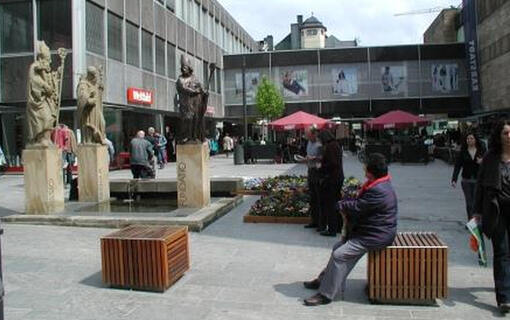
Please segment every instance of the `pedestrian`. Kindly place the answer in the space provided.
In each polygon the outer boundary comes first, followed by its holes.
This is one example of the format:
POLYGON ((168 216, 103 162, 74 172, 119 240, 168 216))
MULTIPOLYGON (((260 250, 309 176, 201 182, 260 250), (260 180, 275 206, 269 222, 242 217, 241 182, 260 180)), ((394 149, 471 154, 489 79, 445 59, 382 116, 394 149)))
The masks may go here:
POLYGON ((319 167, 321 162, 322 152, 322 146, 317 137, 318 131, 314 126, 308 132, 308 141, 306 145, 306 152, 307 176, 308 189, 310 197, 310 209, 311 223, 306 225, 305 228, 315 228, 319 230, 325 230, 326 226, 324 225, 320 225, 321 220, 320 217, 321 212, 320 203, 319 167))
POLYGON ((229 157, 229 153, 232 151, 234 144, 233 139, 228 135, 230 134, 226 133, 223 139, 223 149, 226 154, 227 159, 229 157))
POLYGON ((105 142, 107 147, 108 155, 108 169, 111 163, 114 159, 115 155, 115 149, 111 140, 109 140, 106 136, 105 138, 105 142))
POLYGON ((341 149, 332 133, 328 130, 324 130, 319 133, 319 138, 322 145, 322 153, 321 164, 319 170, 320 188, 319 186, 321 202, 320 208, 321 212, 320 216, 321 222, 319 223, 320 229, 320 234, 324 236, 335 236, 341 228, 341 223, 340 218, 335 209, 336 203, 339 199, 344 177, 342 159, 342 153, 341 149))
POLYGON ((493 247, 493 273, 495 286, 496 300, 500 312, 505 313, 510 312, 510 120, 501 120, 495 126, 489 142, 489 149, 480 166, 475 195, 474 211, 476 220, 480 221, 483 233, 491 239, 493 247))
POLYGON ((176 161, 175 160, 175 148, 174 143, 175 143, 174 139, 174 135, 169 126, 166 126, 165 129, 165 137, 167 140, 167 161, 170 162, 176 161))
POLYGON ((451 184, 454 189, 456 187, 459 174, 462 168, 462 179, 461 184, 464 195, 466 205, 467 217, 467 221, 471 220, 473 213, 473 205, 475 197, 476 180, 478 174, 478 170, 486 151, 479 138, 473 133, 468 133, 462 143, 461 150, 457 158, 453 173, 451 180, 451 184))
POLYGON ((131 170, 135 179, 142 178, 149 178, 153 176, 153 171, 150 162, 153 157, 153 146, 145 137, 145 132, 141 130, 137 132, 136 137, 131 140, 131 153, 130 162, 131 170))
POLYGON ((156 143, 156 147, 155 151, 157 158, 157 160, 159 165, 159 169, 163 169, 164 167, 165 162, 164 157, 164 151, 166 150, 167 140, 163 135, 156 131, 154 135, 156 143))
POLYGON ((348 275, 362 256, 368 251, 381 249, 392 244, 397 232, 397 198, 391 183, 386 160, 382 154, 375 153, 368 156, 364 169, 367 180, 359 192, 357 199, 351 200, 343 200, 338 203, 338 210, 345 216, 347 221, 356 221, 349 233, 334 245, 328 264, 316 279, 302 283, 306 288, 318 290, 317 294, 303 301, 306 306, 315 306, 329 303, 338 295, 343 296, 345 291, 346 279, 348 275))

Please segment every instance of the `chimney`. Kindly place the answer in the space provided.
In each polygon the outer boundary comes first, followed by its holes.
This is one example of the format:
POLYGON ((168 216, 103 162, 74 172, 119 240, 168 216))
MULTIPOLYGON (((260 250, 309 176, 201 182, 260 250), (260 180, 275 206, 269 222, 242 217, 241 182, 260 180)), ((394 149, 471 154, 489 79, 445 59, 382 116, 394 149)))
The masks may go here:
POLYGON ((300 27, 303 22, 303 16, 301 15, 297 15, 297 22, 300 27))

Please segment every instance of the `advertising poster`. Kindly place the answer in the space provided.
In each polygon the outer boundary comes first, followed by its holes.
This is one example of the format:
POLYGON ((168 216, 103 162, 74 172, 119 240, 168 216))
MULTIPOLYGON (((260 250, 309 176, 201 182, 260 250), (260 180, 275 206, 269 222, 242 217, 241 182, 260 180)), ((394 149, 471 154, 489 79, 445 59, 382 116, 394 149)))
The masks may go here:
MULTIPOLYGON (((247 100, 251 100, 255 98, 258 85, 260 80, 260 76, 259 72, 245 72, 246 92, 246 96, 247 100)), ((236 98, 242 98, 242 73, 235 73, 235 92, 236 98)))
POLYGON ((388 66, 381 67, 381 80, 382 90, 384 93, 397 94, 405 93, 407 90, 407 83, 406 70, 405 66, 388 66))
POLYGON ((345 68, 332 68, 332 81, 333 79, 332 91, 334 95, 347 96, 355 95, 358 91, 358 72, 357 68, 351 67, 345 68))
POLYGON ((459 69, 457 64, 433 64, 431 68, 432 84, 432 90, 444 93, 447 93, 458 90, 458 75, 459 69))
POLYGON ((290 71, 285 71, 281 73, 282 84, 283 90, 283 95, 286 97, 291 97, 308 96, 308 74, 306 70, 297 70, 293 71, 289 70, 290 71))

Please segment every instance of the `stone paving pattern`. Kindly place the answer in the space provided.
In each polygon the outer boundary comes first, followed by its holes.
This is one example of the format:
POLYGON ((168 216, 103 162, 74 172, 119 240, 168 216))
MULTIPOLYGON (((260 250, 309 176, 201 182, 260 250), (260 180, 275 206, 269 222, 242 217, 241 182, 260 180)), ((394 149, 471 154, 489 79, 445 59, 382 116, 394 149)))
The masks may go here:
MULTIPOLYGON (((257 197, 246 197, 244 203, 199 233, 191 233, 191 270, 164 294, 106 288, 101 284, 99 238, 113 230, 107 229, 77 228, 4 224, 5 233, 2 237, 6 320, 43 320, 74 319, 81 320, 152 319, 195 319, 206 320, 229 319, 355 319, 487 319, 501 317, 496 309, 493 289, 492 268, 478 268, 476 257, 468 247, 468 236, 463 224, 466 214, 461 190, 448 187, 452 168, 439 160, 427 165, 410 165, 392 164, 390 169, 399 200, 399 231, 435 231, 449 246, 449 298, 438 302, 438 306, 412 306, 370 305, 364 293, 366 278, 366 256, 359 262, 348 279, 345 301, 335 301, 329 305, 311 308, 302 305, 302 300, 315 292, 302 288, 302 281, 312 279, 327 262, 331 248, 336 239, 323 237, 299 225, 243 224, 242 218, 257 197)), ((302 173, 305 169, 300 165, 278 165, 266 164, 234 166, 231 158, 215 157, 211 160, 212 173, 216 176, 265 176, 286 173, 302 173)), ((3 215, 23 210, 23 179, 18 176, 0 176, 0 195, 0 209, 3 215)), ((345 155, 344 167, 347 175, 362 176, 362 167, 353 156, 345 155)), ((159 177, 172 177, 175 167, 170 166, 159 172, 159 177)), ((129 177, 129 171, 112 172, 111 177, 129 177)))

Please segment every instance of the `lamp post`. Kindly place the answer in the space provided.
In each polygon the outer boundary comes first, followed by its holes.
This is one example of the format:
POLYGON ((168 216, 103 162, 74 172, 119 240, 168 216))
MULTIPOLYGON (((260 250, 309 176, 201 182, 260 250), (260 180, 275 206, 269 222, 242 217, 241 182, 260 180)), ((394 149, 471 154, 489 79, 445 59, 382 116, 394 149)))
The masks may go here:
POLYGON ((244 133, 244 137, 245 141, 246 141, 248 137, 248 133, 247 112, 246 91, 246 85, 245 81, 246 73, 246 57, 247 56, 243 55, 242 68, 242 95, 243 113, 244 133))

